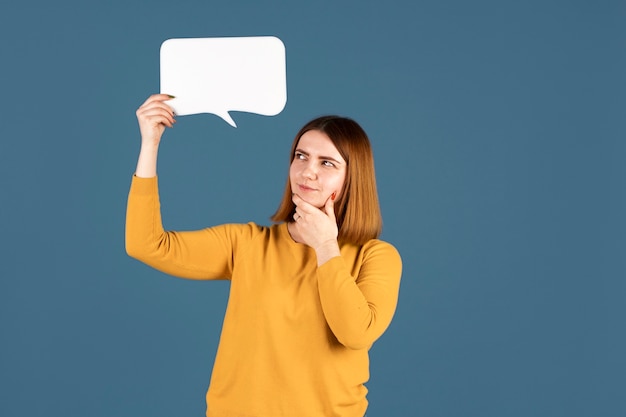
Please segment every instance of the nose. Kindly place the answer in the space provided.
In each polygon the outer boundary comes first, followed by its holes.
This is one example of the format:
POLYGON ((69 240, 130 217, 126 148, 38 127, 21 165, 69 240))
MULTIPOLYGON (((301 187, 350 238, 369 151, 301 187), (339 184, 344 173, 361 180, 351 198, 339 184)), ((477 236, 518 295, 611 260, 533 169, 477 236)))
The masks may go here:
POLYGON ((312 163, 308 163, 302 172, 303 177, 309 179, 315 179, 317 175, 317 171, 312 163))

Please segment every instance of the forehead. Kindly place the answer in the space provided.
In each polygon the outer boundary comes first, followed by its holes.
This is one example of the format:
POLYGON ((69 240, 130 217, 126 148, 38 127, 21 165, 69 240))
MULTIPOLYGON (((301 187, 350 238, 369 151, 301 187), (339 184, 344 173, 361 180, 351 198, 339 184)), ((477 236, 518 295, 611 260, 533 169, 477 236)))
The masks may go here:
POLYGON ((329 137, 324 133, 318 130, 311 130, 304 133, 300 138, 296 147, 296 148, 306 152, 310 155, 315 156, 322 156, 331 157, 339 161, 345 162, 341 155, 329 137))

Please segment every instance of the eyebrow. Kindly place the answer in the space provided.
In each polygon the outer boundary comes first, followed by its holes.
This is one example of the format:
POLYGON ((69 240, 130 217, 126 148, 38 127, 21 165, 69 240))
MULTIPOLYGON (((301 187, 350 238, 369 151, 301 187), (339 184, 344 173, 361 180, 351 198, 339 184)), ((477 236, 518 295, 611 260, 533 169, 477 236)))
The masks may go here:
MULTIPOLYGON (((328 156, 321 156, 321 154, 318 158, 320 159, 333 161, 334 162, 338 164, 343 164, 343 162, 332 157, 328 156)), ((307 156, 311 156, 309 155, 311 154, 299 148, 298 148, 294 151, 303 154, 307 156)))

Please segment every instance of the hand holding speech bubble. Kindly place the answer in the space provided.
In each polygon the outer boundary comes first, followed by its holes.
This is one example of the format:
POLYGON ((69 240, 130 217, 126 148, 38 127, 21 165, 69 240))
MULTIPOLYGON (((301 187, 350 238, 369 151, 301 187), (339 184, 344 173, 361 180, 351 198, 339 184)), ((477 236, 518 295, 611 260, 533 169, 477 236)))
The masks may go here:
POLYGON ((255 37, 209 38, 194 38, 168 39, 162 43, 160 53, 160 88, 162 93, 173 95, 174 99, 167 101, 177 115, 188 115, 202 113, 210 113, 219 116, 232 126, 237 127, 228 111, 239 111, 271 116, 279 114, 286 105, 286 72, 285 47, 280 39, 270 36, 255 37))

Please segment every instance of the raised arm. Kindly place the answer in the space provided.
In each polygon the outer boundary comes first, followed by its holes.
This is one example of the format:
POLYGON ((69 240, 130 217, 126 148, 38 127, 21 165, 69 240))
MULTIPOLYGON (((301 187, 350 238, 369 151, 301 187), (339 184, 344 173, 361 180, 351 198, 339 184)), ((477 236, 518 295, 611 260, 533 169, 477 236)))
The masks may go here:
POLYGON ((155 177, 157 172, 157 158, 160 141, 166 127, 173 127, 175 122, 173 110, 164 102, 174 97, 164 94, 156 94, 151 96, 140 106, 136 112, 141 135, 141 148, 136 169, 135 176, 142 178, 148 178, 155 177))
POLYGON ((159 270, 180 277, 202 279, 229 278, 232 267, 232 247, 237 235, 234 228, 216 228, 185 232, 165 231, 162 226, 156 170, 159 143, 166 127, 172 127, 175 122, 173 110, 165 103, 172 97, 162 94, 157 94, 148 98, 136 112, 141 134, 141 149, 128 200, 126 222, 126 250, 129 255, 159 270))

